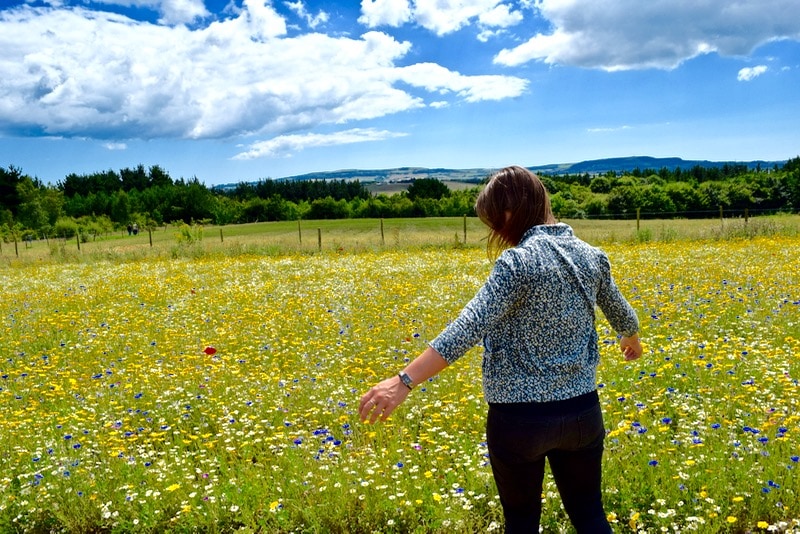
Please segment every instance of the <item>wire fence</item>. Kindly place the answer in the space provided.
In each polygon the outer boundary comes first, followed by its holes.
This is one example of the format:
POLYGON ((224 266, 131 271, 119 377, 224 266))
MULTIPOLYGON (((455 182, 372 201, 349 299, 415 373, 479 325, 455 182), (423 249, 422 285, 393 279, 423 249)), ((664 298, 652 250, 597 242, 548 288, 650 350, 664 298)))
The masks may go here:
MULTIPOLYGON (((477 217, 465 217, 316 220, 289 221, 221 226, 189 225, 149 228, 133 236, 118 232, 103 234, 76 234, 69 236, 18 239, 13 233, 0 240, 0 257, 6 260, 17 258, 37 259, 47 257, 121 257, 168 253, 177 256, 206 250, 233 254, 238 250, 302 253, 329 250, 395 249, 422 246, 485 246, 488 231, 477 217)), ((578 236, 594 244, 622 241, 636 241, 742 237, 771 234, 800 235, 800 216, 789 211, 744 208, 685 212, 657 213, 640 210, 636 212, 561 220, 572 226, 578 236)))

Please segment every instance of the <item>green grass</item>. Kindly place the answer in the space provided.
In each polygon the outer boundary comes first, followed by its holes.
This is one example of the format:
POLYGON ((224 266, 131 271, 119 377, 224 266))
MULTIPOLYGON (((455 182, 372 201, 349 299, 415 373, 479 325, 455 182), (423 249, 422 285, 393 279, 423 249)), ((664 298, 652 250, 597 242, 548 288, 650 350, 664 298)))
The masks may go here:
MULTIPOLYGON (((150 257, 195 257, 207 254, 237 255, 243 253, 285 254, 290 253, 315 253, 321 251, 369 251, 441 246, 485 247, 487 231, 478 218, 471 218, 464 218, 358 219, 259 223, 225 226, 186 227, 168 226, 157 228, 151 232, 143 231, 137 236, 128 236, 125 231, 90 239, 78 244, 77 238, 1 244, 0 260, 7 262, 123 260, 150 257)), ((669 242, 685 240, 724 239, 773 235, 797 235, 800 231, 800 215, 777 215, 747 219, 653 220, 566 220, 580 237, 594 244, 642 242, 669 242)))

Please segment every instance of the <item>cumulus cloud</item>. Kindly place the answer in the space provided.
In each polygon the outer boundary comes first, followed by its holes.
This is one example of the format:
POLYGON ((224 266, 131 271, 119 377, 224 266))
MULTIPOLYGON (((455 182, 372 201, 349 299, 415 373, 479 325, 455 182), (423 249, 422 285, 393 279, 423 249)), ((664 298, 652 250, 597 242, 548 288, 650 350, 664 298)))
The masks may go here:
POLYGON ((412 19, 411 7, 408 0, 362 0, 361 7, 362 14, 357 21, 371 28, 376 28, 380 26, 398 27, 412 19))
POLYGON ((681 0, 617 0, 606 2, 591 0, 538 0, 534 5, 537 14, 549 23, 550 30, 522 37, 525 41, 515 47, 503 49, 495 58, 496 63, 508 66, 520 65, 531 61, 603 69, 609 71, 648 68, 671 69, 696 56, 714 52, 726 56, 746 56, 761 44, 781 38, 800 39, 800 4, 795 0, 748 0, 730 3, 713 1, 681 0))
POLYGON ((478 15, 478 21, 483 26, 504 28, 516 25, 522 22, 523 18, 523 14, 517 10, 513 10, 507 5, 498 5, 493 8, 478 15))
POLYGON ((329 16, 326 12, 322 11, 318 12, 315 16, 309 13, 304 3, 300 0, 293 2, 285 2, 285 5, 295 13, 299 17, 305 20, 306 23, 312 30, 328 22, 329 16))
POLYGON ((504 27, 519 23, 522 19, 522 13, 499 0, 362 0, 362 14, 358 21, 371 28, 375 28, 386 25, 396 27, 408 22, 412 22, 441 36, 457 31, 476 22, 481 26, 504 27))
MULTIPOLYGON (((27 6, 0 11, 0 130, 6 133, 35 132, 45 135, 113 140, 167 138, 225 138, 248 135, 282 136, 323 126, 373 119, 426 106, 427 95, 442 101, 442 94, 468 102, 516 97, 525 89, 526 81, 512 76, 468 76, 440 67, 435 71, 440 80, 414 78, 429 75, 433 67, 429 64, 400 66, 412 45, 375 30, 354 38, 311 33, 288 37, 285 19, 265 0, 244 0, 241 8, 229 18, 211 22, 200 28, 135 21, 122 15, 76 7, 42 8, 27 6)), ((291 8, 298 14, 305 13, 298 2, 291 8)))
POLYGON ((759 65, 759 66, 743 68, 738 72, 737 79, 739 81, 750 81, 763 74, 768 70, 768 67, 764 65, 759 65))
POLYGON ((236 155, 232 159, 246 160, 264 157, 290 157, 296 153, 310 147, 336 146, 341 145, 377 141, 404 136, 407 134, 367 128, 369 129, 352 129, 329 134, 292 134, 279 136, 269 140, 257 142, 250 145, 247 150, 236 155))
POLYGON ((210 15, 205 6, 203 0, 96 0, 99 4, 116 5, 127 7, 141 7, 153 9, 160 13, 161 17, 160 22, 167 24, 179 24, 190 23, 200 18, 206 17, 210 15))
POLYGON ((478 76, 465 76, 447 69, 435 63, 421 63, 395 70, 395 75, 401 80, 408 84, 441 94, 454 93, 467 102, 498 100, 515 97, 525 92, 528 86, 528 81, 520 78, 514 78, 490 75, 478 76))

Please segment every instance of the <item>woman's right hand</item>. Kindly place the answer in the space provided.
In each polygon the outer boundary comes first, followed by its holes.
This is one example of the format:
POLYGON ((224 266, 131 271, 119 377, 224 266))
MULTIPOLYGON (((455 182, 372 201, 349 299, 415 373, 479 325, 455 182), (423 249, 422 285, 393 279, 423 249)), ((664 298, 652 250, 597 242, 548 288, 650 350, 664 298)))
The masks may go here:
POLYGON ((369 420, 370 424, 374 423, 379 420, 384 421, 389 417, 396 407, 402 403, 407 397, 411 390, 403 384, 398 376, 394 376, 383 381, 374 386, 366 393, 362 397, 359 406, 359 414, 362 422, 369 420))
POLYGON ((637 333, 632 336, 628 337, 622 337, 620 340, 620 347, 626 361, 632 361, 642 357, 643 349, 637 333))

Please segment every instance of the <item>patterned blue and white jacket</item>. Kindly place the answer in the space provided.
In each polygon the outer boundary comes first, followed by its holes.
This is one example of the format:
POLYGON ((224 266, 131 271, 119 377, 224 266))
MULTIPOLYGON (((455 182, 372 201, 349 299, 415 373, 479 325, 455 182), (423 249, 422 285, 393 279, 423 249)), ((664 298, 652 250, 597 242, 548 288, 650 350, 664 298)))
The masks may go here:
POLYGON ((624 337, 638 333, 639 324, 636 313, 620 292, 612 277, 610 263, 605 253, 577 238, 567 224, 534 226, 526 232, 518 246, 505 250, 497 260, 487 281, 461 312, 430 344, 451 364, 482 339, 484 347, 483 365, 483 386, 486 401, 490 403, 545 402, 567 399, 596 390, 596 371, 599 360, 598 336, 595 325, 595 306, 599 307, 615 330, 624 337))

